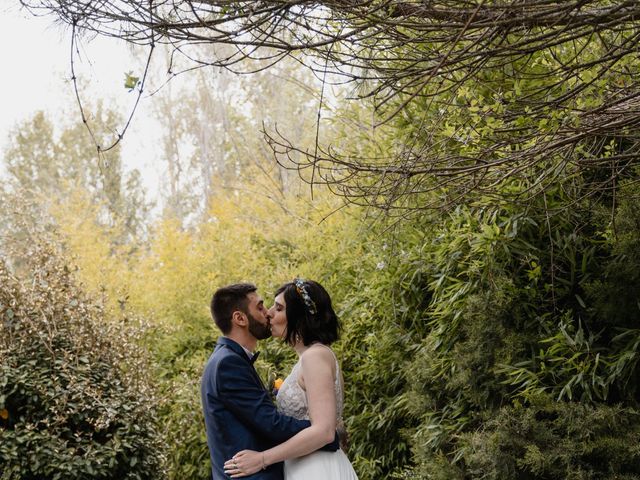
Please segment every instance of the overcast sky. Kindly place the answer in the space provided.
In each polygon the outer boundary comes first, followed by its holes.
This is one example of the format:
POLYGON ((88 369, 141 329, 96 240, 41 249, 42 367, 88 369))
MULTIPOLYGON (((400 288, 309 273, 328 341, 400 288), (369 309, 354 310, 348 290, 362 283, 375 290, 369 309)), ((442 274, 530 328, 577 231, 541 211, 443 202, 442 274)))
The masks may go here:
POLYGON ((0 103, 2 107, 2 114, 0 120, 0 130, 4 140, 9 129, 18 121, 27 118, 37 109, 57 110, 62 106, 64 99, 64 90, 68 90, 64 81, 68 76, 68 47, 64 52, 66 43, 61 29, 48 26, 52 23, 44 19, 31 17, 19 10, 18 0, 0 0, 0 42, 2 53, 2 75, 0 75, 0 103))
MULTIPOLYGON (((68 29, 60 25, 55 25, 52 17, 35 17, 20 8, 19 0, 0 0, 0 45, 2 72, 0 76, 0 156, 6 147, 11 130, 16 124, 29 118, 38 110, 44 110, 54 119, 76 115, 80 117, 70 77, 70 37, 68 29)), ((127 46, 118 41, 96 38, 80 47, 81 58, 77 59, 79 73, 87 84, 82 96, 88 100, 103 98, 111 108, 115 107, 123 117, 128 116, 134 95, 124 88, 125 72, 132 71, 136 73, 143 68, 144 60, 135 57, 127 46)), ((158 180, 155 169, 150 167, 154 152, 148 101, 143 102, 134 119, 131 129, 123 141, 123 158, 128 168, 138 168, 144 171, 146 186, 154 196, 158 180)))

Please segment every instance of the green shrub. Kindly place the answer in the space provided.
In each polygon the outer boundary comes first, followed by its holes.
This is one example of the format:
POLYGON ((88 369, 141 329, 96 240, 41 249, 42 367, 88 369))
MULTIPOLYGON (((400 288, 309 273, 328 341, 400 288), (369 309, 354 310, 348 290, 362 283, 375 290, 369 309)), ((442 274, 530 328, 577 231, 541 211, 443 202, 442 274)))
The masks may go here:
POLYGON ((526 406, 522 404, 503 408, 477 432, 463 435, 461 445, 469 478, 496 479, 514 479, 585 480, 589 479, 610 480, 637 479, 640 474, 640 411, 618 405, 610 406, 568 402, 557 402, 544 394, 529 399, 526 406))
POLYGON ((58 260, 58 253, 50 247, 37 247, 28 255, 28 274, 20 280, 0 262, 0 413, 0 477, 4 480, 105 479, 157 479, 163 477, 163 454, 155 418, 156 400, 147 377, 148 367, 139 347, 144 331, 134 320, 109 318, 100 303, 87 298, 74 283, 70 270, 58 260))
POLYGON ((419 291, 405 308, 422 313, 423 324, 412 328, 409 335, 421 334, 403 371, 402 404, 417 422, 414 428, 399 425, 413 453, 412 464, 397 463, 396 478, 457 479, 536 479, 639 478, 636 444, 638 440, 637 385, 640 374, 639 283, 640 202, 632 197, 623 198, 616 210, 616 231, 611 230, 611 210, 603 216, 604 205, 577 202, 567 209, 562 190, 549 191, 546 200, 525 206, 501 205, 458 209, 430 226, 432 234, 408 249, 407 259, 396 258, 415 277, 429 280, 399 287, 403 292, 419 291), (539 398, 545 398, 544 407, 554 418, 572 411, 571 420, 552 422, 542 414, 539 398), (529 415, 532 440, 524 441, 517 433, 529 415), (570 424, 593 426, 589 443, 570 424), (629 419, 614 422, 616 414, 629 419), (562 444, 562 456, 553 450, 562 444))

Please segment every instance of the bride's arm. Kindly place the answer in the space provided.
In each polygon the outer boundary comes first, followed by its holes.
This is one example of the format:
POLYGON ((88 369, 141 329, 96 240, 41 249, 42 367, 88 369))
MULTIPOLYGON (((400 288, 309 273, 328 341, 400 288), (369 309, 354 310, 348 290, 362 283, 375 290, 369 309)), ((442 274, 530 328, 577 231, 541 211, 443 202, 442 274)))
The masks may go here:
POLYGON ((238 453, 225 464, 232 478, 237 478, 254 473, 272 464, 288 459, 299 457, 315 451, 334 440, 336 429, 337 408, 334 388, 335 376, 335 359, 331 351, 325 348, 309 348, 301 357, 302 374, 307 396, 311 426, 303 430, 285 442, 263 452, 256 452, 245 450, 238 453), (241 473, 233 472, 235 464, 240 467, 241 473))
POLYGON ((336 429, 337 410, 334 385, 335 379, 335 359, 331 351, 325 348, 310 348, 301 357, 302 376, 306 393, 311 426, 303 430, 285 442, 264 452, 265 460, 268 464, 276 463, 290 458, 294 458, 308 454, 333 441, 336 429))

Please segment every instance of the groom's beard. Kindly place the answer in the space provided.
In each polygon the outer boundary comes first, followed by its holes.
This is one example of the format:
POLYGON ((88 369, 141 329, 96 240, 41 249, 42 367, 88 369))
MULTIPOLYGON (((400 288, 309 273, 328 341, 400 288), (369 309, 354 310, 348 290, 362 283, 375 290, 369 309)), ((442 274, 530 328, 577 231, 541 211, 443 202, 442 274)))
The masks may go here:
POLYGON ((265 339, 271 337, 271 330, 268 324, 263 324, 257 321, 251 314, 247 313, 249 324, 248 328, 250 333, 257 339, 260 340, 265 339))

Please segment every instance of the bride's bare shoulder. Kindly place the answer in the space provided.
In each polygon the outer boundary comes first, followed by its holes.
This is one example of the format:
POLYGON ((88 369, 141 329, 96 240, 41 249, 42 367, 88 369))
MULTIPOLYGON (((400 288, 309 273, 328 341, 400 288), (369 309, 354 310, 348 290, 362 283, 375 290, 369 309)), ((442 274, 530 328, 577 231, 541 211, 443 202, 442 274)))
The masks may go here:
POLYGON ((317 359, 328 359, 333 360, 336 358, 335 354, 332 349, 328 346, 320 343, 315 343, 310 346, 303 352, 301 356, 301 360, 306 358, 308 359, 312 358, 317 359))
POLYGON ((313 344, 301 354, 300 359, 302 370, 302 376, 306 372, 314 371, 323 372, 330 372, 334 378, 336 374, 336 356, 329 346, 321 344, 313 344))

